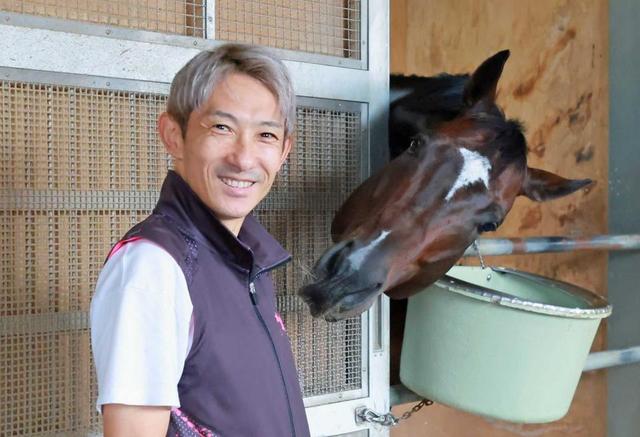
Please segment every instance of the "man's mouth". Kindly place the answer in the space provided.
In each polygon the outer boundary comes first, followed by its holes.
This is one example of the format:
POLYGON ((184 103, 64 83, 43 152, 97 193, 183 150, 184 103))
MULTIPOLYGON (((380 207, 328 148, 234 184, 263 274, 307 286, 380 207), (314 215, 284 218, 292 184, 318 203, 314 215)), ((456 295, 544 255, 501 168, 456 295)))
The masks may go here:
POLYGON ((226 185, 233 188, 242 188, 240 189, 248 188, 254 185, 255 183, 254 181, 250 181, 234 179, 225 177, 220 177, 221 181, 226 185))

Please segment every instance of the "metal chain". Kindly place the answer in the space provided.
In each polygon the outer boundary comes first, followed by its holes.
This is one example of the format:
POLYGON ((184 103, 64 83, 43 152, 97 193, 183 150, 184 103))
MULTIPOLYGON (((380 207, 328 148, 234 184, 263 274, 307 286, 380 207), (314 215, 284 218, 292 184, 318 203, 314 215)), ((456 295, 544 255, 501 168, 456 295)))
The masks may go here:
POLYGON ((408 411, 402 414, 399 418, 393 415, 391 412, 384 414, 377 413, 369 408, 364 407, 356 409, 356 422, 359 423, 365 422, 374 423, 387 427, 396 426, 401 420, 405 420, 425 406, 429 406, 433 404, 433 401, 426 399, 422 399, 419 403, 415 405, 408 411))
MULTIPOLYGON (((477 240, 475 240, 474 239, 473 246, 477 253, 479 258, 482 270, 485 270, 487 267, 484 262, 483 257, 479 249, 478 245, 477 240)), ((489 272, 486 277, 486 280, 489 281, 491 280, 492 276, 491 272, 489 272)))
POLYGON ((481 253, 478 246, 477 240, 473 240, 475 241, 472 243, 474 248, 478 255, 480 261, 481 267, 484 270, 486 267, 481 253))
POLYGON ((412 416, 411 415, 415 413, 424 407, 433 405, 434 402, 428 399, 422 399, 419 403, 415 405, 408 411, 403 414, 402 415, 399 420, 405 420, 412 416))

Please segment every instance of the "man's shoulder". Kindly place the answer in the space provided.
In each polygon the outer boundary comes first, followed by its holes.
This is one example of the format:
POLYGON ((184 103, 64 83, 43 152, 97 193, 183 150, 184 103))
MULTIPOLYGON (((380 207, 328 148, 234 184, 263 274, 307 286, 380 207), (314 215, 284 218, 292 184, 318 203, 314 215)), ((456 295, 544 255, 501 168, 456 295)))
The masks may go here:
POLYGON ((137 238, 144 238, 152 241, 159 240, 175 239, 180 241, 184 239, 185 236, 189 236, 189 234, 186 230, 179 226, 177 222, 173 220, 169 217, 161 214, 156 214, 154 213, 132 227, 125 235, 122 239, 137 238))
POLYGON ((168 216, 157 214, 152 214, 144 220, 136 225, 125 235, 124 240, 131 239, 143 239, 151 241, 162 248, 168 253, 173 256, 177 263, 182 265, 185 259, 195 257, 198 244, 195 235, 168 216))
POLYGON ((127 242, 111 255, 105 264, 100 276, 105 277, 119 278, 117 282, 124 282, 134 286, 139 283, 146 286, 150 283, 165 283, 169 281, 175 281, 177 277, 182 276, 182 271, 174 257, 162 247, 153 241, 141 238, 127 242))

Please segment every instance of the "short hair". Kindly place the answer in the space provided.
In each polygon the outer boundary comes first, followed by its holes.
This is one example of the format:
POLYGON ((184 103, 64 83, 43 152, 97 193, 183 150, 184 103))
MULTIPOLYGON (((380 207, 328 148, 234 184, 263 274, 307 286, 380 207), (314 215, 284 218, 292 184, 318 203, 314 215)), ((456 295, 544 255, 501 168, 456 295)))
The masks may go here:
POLYGON ((216 48, 199 53, 178 71, 172 82, 167 103, 167 113, 180 124, 184 138, 190 114, 197 109, 209 99, 215 87, 230 73, 243 73, 259 81, 276 97, 284 122, 285 137, 293 136, 295 129, 295 119, 296 115, 295 94, 289 74, 283 62, 266 49, 261 47, 244 44, 231 43, 222 45, 216 48))

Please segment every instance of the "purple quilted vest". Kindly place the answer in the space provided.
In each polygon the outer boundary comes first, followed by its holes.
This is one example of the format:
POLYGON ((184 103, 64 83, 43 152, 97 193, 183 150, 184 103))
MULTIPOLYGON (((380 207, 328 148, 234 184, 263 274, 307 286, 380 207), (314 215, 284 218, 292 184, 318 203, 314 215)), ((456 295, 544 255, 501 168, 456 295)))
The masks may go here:
POLYGON ((286 436, 307 437, 309 432, 289 339, 281 319, 276 310, 274 288, 268 272, 290 260, 290 256, 252 216, 247 217, 237 238, 224 227, 177 173, 170 170, 163 184, 158 203, 153 214, 130 230, 122 240, 142 238, 154 242, 169 252, 183 270, 188 286, 194 313, 194 338, 178 387, 181 408, 172 410, 168 436, 214 436, 281 437, 286 436))

